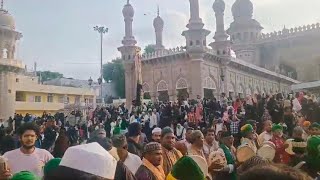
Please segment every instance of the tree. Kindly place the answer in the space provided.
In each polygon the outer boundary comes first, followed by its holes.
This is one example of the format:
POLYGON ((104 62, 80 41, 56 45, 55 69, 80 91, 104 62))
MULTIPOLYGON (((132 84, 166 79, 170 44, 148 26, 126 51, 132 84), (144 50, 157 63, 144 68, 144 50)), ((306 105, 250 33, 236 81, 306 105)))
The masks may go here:
POLYGON ((59 73, 59 72, 43 71, 37 71, 37 76, 41 77, 40 81, 41 79, 41 83, 42 82, 55 79, 62 78, 63 78, 63 74, 59 73))
POLYGON ((147 45, 144 49, 144 53, 148 54, 151 53, 155 52, 155 45, 151 44, 147 45))
POLYGON ((122 60, 121 58, 117 58, 108 63, 103 65, 103 77, 106 82, 111 82, 115 83, 115 88, 117 92, 117 93, 121 98, 125 98, 125 72, 122 60))

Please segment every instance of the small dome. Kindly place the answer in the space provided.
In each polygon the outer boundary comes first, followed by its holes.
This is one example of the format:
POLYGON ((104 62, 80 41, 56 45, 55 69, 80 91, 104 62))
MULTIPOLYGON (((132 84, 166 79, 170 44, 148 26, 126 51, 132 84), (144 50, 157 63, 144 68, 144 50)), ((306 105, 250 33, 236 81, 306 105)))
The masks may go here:
POLYGON ((214 4, 213 2, 213 7, 212 7, 215 13, 216 12, 224 12, 225 10, 225 2, 222 0, 215 0, 214 4))
POLYGON ((159 16, 158 16, 154 19, 153 24, 154 28, 158 29, 159 28, 163 28, 164 27, 164 23, 163 19, 159 16))
POLYGON ((9 14, 8 11, 1 9, 0 10, 0 27, 3 27, 11 29, 15 29, 15 21, 12 15, 9 14))
POLYGON ((249 0, 236 0, 232 7, 232 12, 234 19, 241 18, 250 18, 251 20, 253 13, 253 5, 251 1, 249 0))
POLYGON ((130 5, 129 3, 125 5, 122 11, 124 17, 133 17, 134 15, 134 10, 132 6, 131 7, 131 3, 130 5))

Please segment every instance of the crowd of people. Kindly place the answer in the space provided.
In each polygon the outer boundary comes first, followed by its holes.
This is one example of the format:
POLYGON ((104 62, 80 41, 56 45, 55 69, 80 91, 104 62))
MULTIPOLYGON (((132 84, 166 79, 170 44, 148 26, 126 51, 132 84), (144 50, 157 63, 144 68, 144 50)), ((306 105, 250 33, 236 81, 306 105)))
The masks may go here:
POLYGON ((248 180, 265 179, 309 180, 319 178, 320 166, 320 101, 315 96, 301 92, 284 97, 280 94, 270 95, 256 95, 234 99, 223 94, 219 98, 187 100, 174 102, 161 102, 145 103, 137 107, 126 108, 124 104, 117 106, 110 105, 96 108, 84 115, 77 109, 67 116, 63 112, 52 115, 45 113, 39 118, 29 114, 24 116, 16 114, 5 123, 1 122, 0 139, 0 167, 0 179, 25 180, 34 180, 38 179, 51 180, 65 179, 94 180, 200 180, 208 179, 215 180, 248 180))

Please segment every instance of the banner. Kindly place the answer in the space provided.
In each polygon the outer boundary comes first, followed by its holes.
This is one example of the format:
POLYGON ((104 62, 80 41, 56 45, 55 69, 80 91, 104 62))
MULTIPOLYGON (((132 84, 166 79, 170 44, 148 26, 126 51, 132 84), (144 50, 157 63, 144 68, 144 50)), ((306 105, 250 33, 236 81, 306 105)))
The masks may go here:
POLYGON ((141 68, 142 68, 141 60, 141 56, 140 51, 137 51, 135 57, 135 70, 137 83, 136 90, 136 95, 135 106, 141 106, 143 98, 142 89, 142 72, 141 68))

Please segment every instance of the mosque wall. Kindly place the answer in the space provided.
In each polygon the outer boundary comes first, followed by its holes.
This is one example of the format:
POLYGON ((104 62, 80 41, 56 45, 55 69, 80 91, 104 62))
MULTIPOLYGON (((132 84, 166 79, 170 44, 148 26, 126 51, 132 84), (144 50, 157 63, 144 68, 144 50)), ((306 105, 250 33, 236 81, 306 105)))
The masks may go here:
MULTIPOLYGON (((277 78, 270 78, 263 74, 259 75, 247 69, 242 70, 231 65, 227 67, 227 72, 224 76, 224 82, 221 81, 221 72, 222 70, 221 65, 216 62, 206 60, 196 61, 192 61, 187 55, 179 58, 170 57, 155 59, 150 62, 144 62, 142 67, 143 85, 143 91, 149 93, 152 100, 156 100, 160 97, 160 92, 167 91, 170 101, 177 101, 178 91, 182 89, 186 89, 190 99, 196 99, 199 95, 202 99, 204 96, 204 89, 208 89, 213 90, 214 97, 219 97, 222 92, 224 92, 231 96, 235 97, 239 95, 243 97, 247 95, 258 94, 270 94, 280 92, 289 93, 291 83, 283 80, 283 82, 277 78), (194 77, 202 80, 195 82, 194 77), (227 90, 223 90, 225 86, 227 90)), ((132 92, 132 97, 135 97, 135 86, 134 84, 131 86, 125 88, 132 92)))

